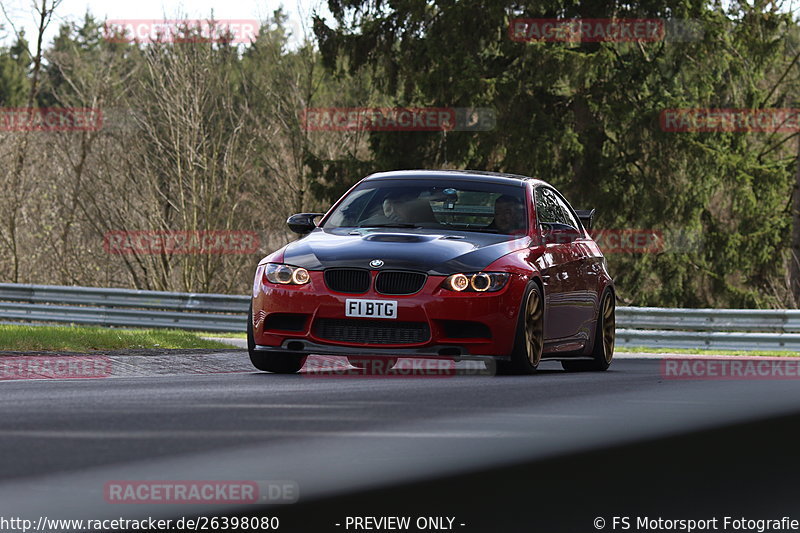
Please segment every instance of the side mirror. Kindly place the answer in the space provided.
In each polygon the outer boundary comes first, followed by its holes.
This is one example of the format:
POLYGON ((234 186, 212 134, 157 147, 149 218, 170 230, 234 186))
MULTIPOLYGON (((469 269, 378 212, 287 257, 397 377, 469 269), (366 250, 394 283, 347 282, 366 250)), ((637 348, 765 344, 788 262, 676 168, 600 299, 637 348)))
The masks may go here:
POLYGON ((591 209, 589 210, 575 210, 578 217, 586 230, 588 231, 592 229, 593 218, 597 209, 591 209))
POLYGON ((317 227, 313 219, 324 214, 320 213, 300 213, 290 216, 287 220, 287 224, 292 231, 298 234, 303 235, 307 234, 314 230, 317 227))

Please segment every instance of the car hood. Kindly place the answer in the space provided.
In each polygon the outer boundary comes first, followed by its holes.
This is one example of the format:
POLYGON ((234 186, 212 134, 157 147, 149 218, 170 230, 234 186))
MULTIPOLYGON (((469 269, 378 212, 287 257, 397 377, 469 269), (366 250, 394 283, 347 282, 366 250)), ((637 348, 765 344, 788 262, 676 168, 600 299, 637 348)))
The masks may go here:
POLYGON ((435 275, 447 275, 458 272, 480 271, 500 257, 527 245, 529 238, 489 233, 423 230, 352 228, 322 229, 318 228, 305 237, 288 245, 284 251, 284 263, 315 270, 336 267, 370 268, 370 261, 378 259, 383 261, 382 269, 397 269, 422 271, 435 275))

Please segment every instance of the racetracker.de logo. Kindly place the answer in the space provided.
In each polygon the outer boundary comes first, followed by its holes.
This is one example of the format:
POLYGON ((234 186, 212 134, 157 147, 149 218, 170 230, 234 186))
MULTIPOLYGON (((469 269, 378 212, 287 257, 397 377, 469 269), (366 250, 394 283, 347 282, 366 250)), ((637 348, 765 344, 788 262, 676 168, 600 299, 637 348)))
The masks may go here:
MULTIPOLYGON (((684 253, 693 253, 699 251, 703 245, 702 232, 688 229, 647 229, 627 228, 625 229, 594 229, 589 231, 590 236, 605 254, 684 253)), ((543 234, 545 244, 565 244, 573 242, 578 236, 573 229, 562 230, 556 229, 543 234)))
POLYGON ((753 109, 731 108, 686 108, 684 109, 665 109, 660 114, 660 122, 661 130, 665 132, 741 132, 792 133, 800 131, 800 109, 792 108, 753 109))
POLYGON ((0 131, 7 132, 37 131, 44 132, 85 131, 96 131, 101 129, 103 125, 103 114, 100 109, 92 108, 0 108, 0 131))
POLYGON ((307 108, 302 111, 300 119, 303 128, 309 131, 448 131, 456 129, 457 120, 455 108, 414 108, 392 107, 379 108, 359 107, 340 108, 332 107, 330 108, 307 108))
POLYGON ((664 236, 660 230, 637 229, 610 229, 606 230, 594 230, 590 231, 590 235, 595 241, 604 253, 626 253, 630 254, 645 253, 659 253, 664 251, 664 236))
POLYGON ((685 358, 663 359, 661 363, 661 374, 663 378, 673 380, 787 380, 800 379, 800 360, 794 359, 761 358, 757 359, 749 358, 733 358, 711 358, 695 359, 685 358))
POLYGON ((125 231, 119 230, 107 232, 104 236, 104 248, 107 253, 114 255, 125 255, 129 254, 146 255, 174 254, 178 255, 201 254, 252 254, 257 252, 259 248, 259 235, 253 231, 219 230, 173 231, 125 231))
POLYGON ((663 19, 565 19, 557 18, 545 19, 517 18, 511 20, 508 28, 510 39, 519 42, 654 42, 665 40, 665 25, 663 19))
POLYGON ((107 482, 104 486, 104 497, 107 502, 113 504, 242 504, 269 503, 295 503, 299 497, 299 488, 297 483, 293 481, 216 480, 212 481, 161 480, 146 481, 119 480, 107 482))
POLYGON ((355 357, 357 367, 349 364, 347 358, 331 356, 310 356, 304 366, 302 376, 312 378, 418 378, 446 378, 458 376, 473 375, 494 375, 494 366, 490 370, 481 362, 467 361, 463 368, 458 368, 454 360, 448 359, 416 358, 401 358, 393 363, 392 358, 371 356, 355 357))
POLYGON ((137 42, 142 43, 203 43, 212 42, 241 43, 248 44, 256 40, 260 26, 257 20, 243 19, 202 20, 196 19, 115 19, 106 21, 104 28, 104 37, 108 42, 125 43, 137 42))
POLYGON ((71 379, 104 378, 109 377, 112 372, 112 364, 110 358, 106 356, 11 356, 0 358, 0 380, 43 379, 71 379))

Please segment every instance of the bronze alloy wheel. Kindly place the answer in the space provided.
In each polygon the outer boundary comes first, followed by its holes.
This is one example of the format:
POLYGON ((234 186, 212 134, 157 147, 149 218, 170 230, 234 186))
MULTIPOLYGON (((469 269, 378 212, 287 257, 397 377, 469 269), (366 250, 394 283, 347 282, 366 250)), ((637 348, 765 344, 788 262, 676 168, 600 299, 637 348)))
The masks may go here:
POLYGON ((599 307, 596 325, 594 343, 591 354, 587 356, 583 356, 579 359, 564 359, 561 363, 563 368, 568 371, 604 371, 608 369, 612 361, 615 344, 616 327, 615 314, 615 296, 612 289, 605 289, 599 307))
POLYGON ((530 290, 525 310, 525 332, 526 350, 528 361, 532 367, 536 367, 540 362, 542 357, 544 328, 542 299, 538 290, 530 290))
POLYGON ((536 283, 530 281, 525 296, 520 305, 513 349, 508 360, 498 360, 491 366, 498 374, 534 374, 542 358, 544 343, 544 302, 541 289, 536 283))
POLYGON ((602 338, 604 353, 604 357, 607 364, 610 364, 613 357, 615 341, 615 304, 613 294, 608 292, 604 301, 603 307, 602 338))

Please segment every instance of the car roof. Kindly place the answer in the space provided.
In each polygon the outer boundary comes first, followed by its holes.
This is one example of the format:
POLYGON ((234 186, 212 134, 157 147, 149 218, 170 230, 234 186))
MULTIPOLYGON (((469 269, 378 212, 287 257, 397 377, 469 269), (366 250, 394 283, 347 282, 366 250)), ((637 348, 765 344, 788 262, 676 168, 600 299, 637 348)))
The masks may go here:
POLYGON ((494 172, 475 170, 441 170, 419 169, 417 170, 409 170, 391 171, 375 173, 364 178, 364 181, 399 179, 439 179, 444 180, 456 178, 462 180, 500 183, 523 186, 528 182, 532 183, 533 185, 546 184, 544 181, 529 177, 515 174, 494 172))

